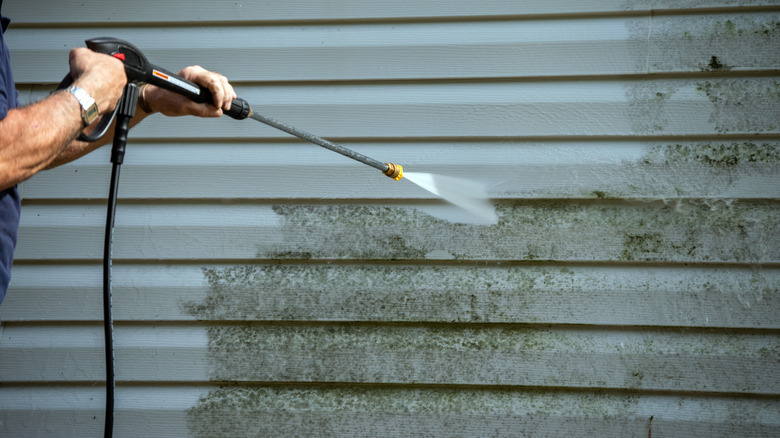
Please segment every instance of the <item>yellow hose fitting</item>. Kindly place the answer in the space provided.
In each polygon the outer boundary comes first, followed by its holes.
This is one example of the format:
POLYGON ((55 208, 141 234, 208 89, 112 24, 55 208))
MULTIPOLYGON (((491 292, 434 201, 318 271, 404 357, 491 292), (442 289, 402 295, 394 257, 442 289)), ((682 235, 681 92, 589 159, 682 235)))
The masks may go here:
POLYGON ((392 163, 384 163, 389 167, 384 173, 388 176, 392 178, 397 181, 403 177, 403 169, 401 165, 397 165, 392 163))

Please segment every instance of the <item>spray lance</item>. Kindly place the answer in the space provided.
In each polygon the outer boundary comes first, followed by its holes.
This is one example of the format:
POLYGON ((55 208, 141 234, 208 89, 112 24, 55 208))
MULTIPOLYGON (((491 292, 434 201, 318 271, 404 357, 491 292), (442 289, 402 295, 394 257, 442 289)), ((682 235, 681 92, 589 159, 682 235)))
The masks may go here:
MULTIPOLYGON (((182 95, 198 103, 213 103, 213 97, 209 90, 149 62, 140 50, 128 42, 114 38, 102 37, 85 41, 88 48, 96 52, 110 55, 123 61, 128 81, 138 83, 149 83, 182 95)), ((396 180, 400 180, 403 176, 402 166, 392 163, 383 163, 347 148, 266 116, 254 112, 246 100, 239 98, 232 101, 230 110, 223 113, 239 121, 248 118, 253 119, 307 141, 343 155, 347 157, 380 170, 386 175, 396 180)), ((100 125, 92 132, 104 133, 111 121, 101 121, 100 125)))

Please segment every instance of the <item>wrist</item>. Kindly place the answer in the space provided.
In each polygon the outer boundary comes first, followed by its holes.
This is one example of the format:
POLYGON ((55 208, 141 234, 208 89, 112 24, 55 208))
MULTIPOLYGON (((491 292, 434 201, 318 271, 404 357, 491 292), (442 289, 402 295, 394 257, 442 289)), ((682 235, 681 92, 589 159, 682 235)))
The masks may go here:
POLYGON ((151 84, 145 83, 140 87, 138 99, 138 105, 144 113, 149 114, 153 113, 155 111, 149 106, 149 102, 147 99, 147 91, 150 85, 151 84))
POLYGON ((100 115, 96 101, 87 91, 77 86, 73 85, 64 90, 78 101, 82 121, 85 127, 91 125, 100 115))

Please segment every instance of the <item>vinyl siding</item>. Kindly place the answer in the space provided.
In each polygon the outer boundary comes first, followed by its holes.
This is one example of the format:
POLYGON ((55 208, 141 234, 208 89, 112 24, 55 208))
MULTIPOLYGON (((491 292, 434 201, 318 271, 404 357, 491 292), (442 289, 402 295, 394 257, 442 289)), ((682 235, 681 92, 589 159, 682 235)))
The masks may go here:
MULTIPOLYGON (((677 436, 777 436, 780 432, 780 72, 780 4, 773 1, 439 1, 131 2, 83 1, 76 5, 40 0, 6 4, 3 12, 14 20, 7 36, 22 100, 41 99, 64 76, 68 49, 94 36, 112 35, 138 45, 152 62, 172 70, 196 63, 227 75, 254 110, 335 141, 376 159, 403 164, 405 170, 460 176, 485 182, 497 208, 498 225, 468 224, 461 212, 407 181, 394 182, 373 169, 251 121, 151 117, 132 131, 119 189, 113 268, 117 393, 115 436, 229 437, 242 436, 677 436)), ((107 149, 23 182, 23 214, 11 288, 0 310, 0 436, 98 436, 103 430, 104 379, 100 266, 109 172, 107 149)))

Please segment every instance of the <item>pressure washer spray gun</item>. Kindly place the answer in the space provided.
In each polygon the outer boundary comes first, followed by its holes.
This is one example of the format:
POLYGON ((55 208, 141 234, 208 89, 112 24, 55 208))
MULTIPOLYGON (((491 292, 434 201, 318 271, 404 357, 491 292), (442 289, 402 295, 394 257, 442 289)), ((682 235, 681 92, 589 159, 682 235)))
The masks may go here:
MULTIPOLYGON (((109 55, 123 61, 127 78, 129 83, 149 83, 182 95, 200 103, 213 103, 213 97, 209 90, 199 85, 180 77, 173 73, 150 63, 139 49, 126 41, 109 37, 93 38, 86 41, 87 47, 93 51, 109 55)), ((239 98, 232 101, 230 110, 223 113, 237 120, 251 118, 270 126, 380 170, 386 175, 399 181, 403 176, 402 166, 391 163, 383 163, 344 147, 271 118, 255 113, 245 99, 239 98)), ((120 104, 112 116, 104 116, 92 134, 83 134, 80 139, 86 141, 95 141, 104 135, 120 108, 120 104)), ((69 85, 67 76, 59 88, 69 85)), ((137 101, 137 95, 133 100, 137 101)))

